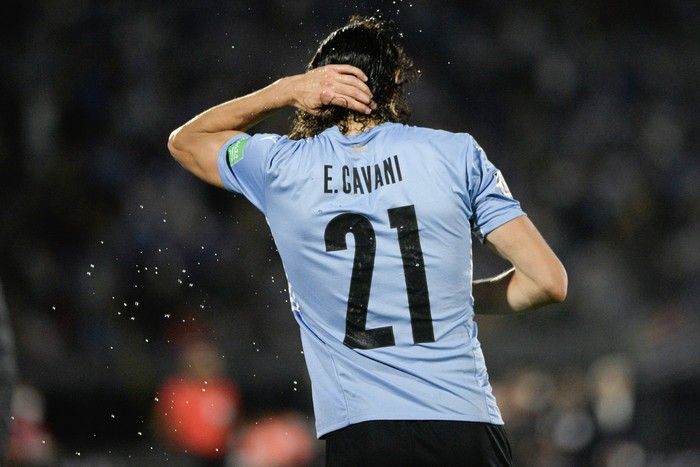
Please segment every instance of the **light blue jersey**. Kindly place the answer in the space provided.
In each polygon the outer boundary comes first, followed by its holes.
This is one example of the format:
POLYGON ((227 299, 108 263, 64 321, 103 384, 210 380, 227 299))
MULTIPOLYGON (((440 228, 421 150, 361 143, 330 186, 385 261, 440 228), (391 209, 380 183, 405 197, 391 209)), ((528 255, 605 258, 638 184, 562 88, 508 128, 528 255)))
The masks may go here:
POLYGON ((237 136, 224 145, 219 156, 219 172, 226 188, 244 195, 265 214, 286 271, 293 313, 300 327, 302 342, 311 381, 318 436, 366 420, 455 420, 503 424, 489 381, 473 318, 471 232, 481 239, 495 228, 523 214, 518 202, 513 200, 502 177, 470 135, 387 123, 350 137, 343 136, 335 126, 310 139, 294 141, 284 136, 265 134, 237 136))

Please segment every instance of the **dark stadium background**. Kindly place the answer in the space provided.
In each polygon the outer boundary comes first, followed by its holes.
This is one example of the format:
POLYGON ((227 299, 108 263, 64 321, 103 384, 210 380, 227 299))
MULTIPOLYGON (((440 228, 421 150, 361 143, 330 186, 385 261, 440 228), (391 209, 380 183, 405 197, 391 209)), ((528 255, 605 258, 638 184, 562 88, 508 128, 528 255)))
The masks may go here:
MULTIPOLYGON (((522 318, 479 318, 480 334, 495 390, 503 409, 518 465, 684 466, 700 464, 700 111, 700 3, 690 0, 658 2, 562 1, 278 1, 30 1, 4 4, 0 32, 0 271, 15 334, 21 382, 36 389, 44 401, 46 427, 54 442, 54 465, 157 465, 165 459, 151 429, 151 411, 157 385, 176 368, 178 338, 197 336, 213 341, 226 361, 226 372, 242 389, 245 417, 290 409, 311 423, 310 392, 296 327, 288 308, 285 278, 263 217, 243 199, 200 183, 170 159, 165 144, 170 131, 206 107, 253 90, 283 75, 301 72, 321 37, 354 14, 368 14, 380 9, 404 31, 403 42, 422 73, 410 93, 414 124, 471 132, 504 173, 512 191, 567 265, 571 290, 565 303, 522 318)), ((474 270, 479 277, 499 271, 503 266, 477 245, 474 270)), ((285 133, 291 113, 283 112, 257 129, 285 133)))

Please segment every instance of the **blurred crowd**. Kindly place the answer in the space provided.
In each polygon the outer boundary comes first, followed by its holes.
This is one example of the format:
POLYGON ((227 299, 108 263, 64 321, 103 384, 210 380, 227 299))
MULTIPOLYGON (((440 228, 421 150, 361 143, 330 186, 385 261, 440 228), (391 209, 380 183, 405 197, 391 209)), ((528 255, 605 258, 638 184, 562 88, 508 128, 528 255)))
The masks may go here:
MULTIPOLYGON (((566 303, 523 318, 479 318, 480 336, 518 466, 680 467, 700 464, 700 86, 700 3, 690 0, 643 2, 537 2, 400 0, 339 2, 313 0, 260 2, 63 0, 15 2, 3 7, 0 96, 0 271, 15 337, 19 378, 13 410, 16 428, 9 450, 19 465, 142 465, 169 460, 175 465, 189 465, 196 452, 165 436, 155 414, 175 411, 163 385, 172 378, 184 382, 182 363, 192 342, 212 345, 197 354, 226 381, 220 396, 227 449, 215 461, 229 465, 312 465, 322 458, 322 446, 313 437, 309 386, 296 326, 289 312, 285 276, 263 216, 241 198, 198 182, 170 159, 165 145, 170 131, 205 108, 262 86, 282 76, 303 71, 320 38, 353 15, 379 11, 396 22, 421 75, 410 91, 414 124, 472 133, 506 177, 511 189, 565 263, 570 275, 570 293, 566 303), (272 445, 292 450, 283 460, 265 458, 272 445)), ((473 264, 478 277, 498 272, 504 266, 477 245, 473 264)), ((285 133, 291 114, 283 112, 256 129, 285 133)), ((200 374, 193 390, 211 387, 200 374)))

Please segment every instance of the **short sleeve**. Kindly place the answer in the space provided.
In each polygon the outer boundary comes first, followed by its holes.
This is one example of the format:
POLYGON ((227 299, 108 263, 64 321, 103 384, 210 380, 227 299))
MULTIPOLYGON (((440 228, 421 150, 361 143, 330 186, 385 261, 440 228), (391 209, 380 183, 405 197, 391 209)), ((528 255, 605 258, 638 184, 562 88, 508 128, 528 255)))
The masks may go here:
POLYGON ((264 214, 265 210, 265 200, 266 180, 272 149, 279 139, 279 135, 263 134, 250 135, 246 134, 239 134, 225 143, 220 150, 218 158, 218 169, 225 188, 243 195, 264 214))
POLYGON ((485 153, 475 140, 471 137, 471 143, 468 150, 467 175, 468 189, 472 206, 472 218, 470 219, 472 230, 475 236, 483 243, 487 235, 496 228, 515 218, 525 214, 518 201, 514 199, 501 172, 489 161, 485 153))

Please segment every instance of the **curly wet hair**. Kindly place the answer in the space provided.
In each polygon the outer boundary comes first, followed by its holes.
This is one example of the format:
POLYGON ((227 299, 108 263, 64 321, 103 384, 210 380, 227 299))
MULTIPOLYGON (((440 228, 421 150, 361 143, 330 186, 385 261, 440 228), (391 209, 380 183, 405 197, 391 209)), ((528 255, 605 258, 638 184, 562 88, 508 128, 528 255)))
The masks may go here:
POLYGON ((307 67, 308 70, 331 64, 350 64, 364 71, 368 78, 368 84, 378 108, 369 115, 361 114, 341 106, 333 105, 324 106, 318 114, 311 114, 297 109, 289 136, 292 140, 311 137, 333 126, 338 126, 341 132, 346 133, 350 122, 360 122, 363 126, 392 122, 406 122, 410 116, 410 112, 405 93, 405 85, 415 79, 417 75, 413 62, 395 40, 398 34, 392 22, 375 17, 365 17, 353 16, 346 25, 332 32, 321 44, 307 67))

